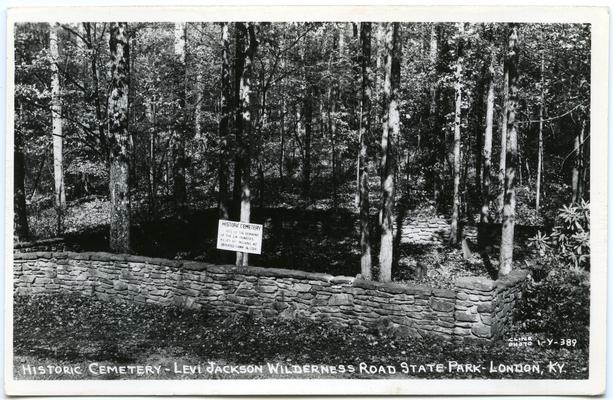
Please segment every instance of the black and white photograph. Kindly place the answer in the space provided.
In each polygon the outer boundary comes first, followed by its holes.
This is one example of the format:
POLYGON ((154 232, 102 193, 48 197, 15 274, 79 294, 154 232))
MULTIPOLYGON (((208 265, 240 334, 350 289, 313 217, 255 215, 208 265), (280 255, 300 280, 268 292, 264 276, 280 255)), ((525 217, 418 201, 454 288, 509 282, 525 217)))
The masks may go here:
POLYGON ((454 13, 451 7, 419 11, 406 7, 335 8, 261 9, 157 9, 149 17, 135 8, 110 12, 84 8, 75 13, 16 12, 9 19, 9 62, 6 214, 7 346, 6 379, 10 394, 71 394, 89 387, 87 394, 318 394, 459 393, 598 394, 604 390, 604 308, 606 289, 607 9, 561 8, 557 11, 502 8, 481 12, 476 8, 454 13))

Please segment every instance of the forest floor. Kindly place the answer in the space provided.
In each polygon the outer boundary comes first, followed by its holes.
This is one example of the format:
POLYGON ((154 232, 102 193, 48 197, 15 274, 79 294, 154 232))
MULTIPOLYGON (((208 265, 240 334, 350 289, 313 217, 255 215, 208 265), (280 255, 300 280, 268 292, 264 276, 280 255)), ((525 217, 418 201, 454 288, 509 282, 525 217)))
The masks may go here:
POLYGON ((75 294, 14 296, 14 375, 18 379, 188 379, 334 378, 483 379, 586 379, 588 375, 588 353, 583 349, 538 344, 536 335, 516 330, 503 340, 491 345, 460 345, 437 339, 415 339, 394 337, 382 330, 360 332, 346 328, 334 328, 303 320, 286 320, 264 321, 243 317, 226 317, 203 310, 189 310, 173 307, 105 302, 75 294), (109 374, 96 375, 87 368, 92 363, 99 365, 147 365, 160 366, 160 374, 147 376, 109 374), (29 375, 24 369, 25 365, 51 365, 71 368, 79 365, 82 373, 78 375, 29 375), (337 374, 306 373, 292 374, 275 373, 268 364, 286 366, 291 369, 295 366, 315 365, 336 366, 337 374), (262 371, 244 374, 220 371, 209 373, 205 370, 212 362, 219 366, 262 366, 262 371), (538 372, 500 372, 499 364, 538 366, 538 372), (463 372, 451 366, 454 361, 483 366, 480 373, 463 372), (394 366, 393 374, 370 374, 359 366, 394 366), (443 372, 412 370, 407 365, 428 365, 442 363, 443 372), (201 373, 176 373, 174 363, 180 365, 201 366, 201 373), (517 347, 509 346, 513 338, 532 338, 531 346, 517 347), (553 372, 548 367, 550 362, 564 363, 563 372, 553 372), (337 371, 342 364, 345 368, 344 374, 337 371))
MULTIPOLYGON (((252 222, 265 225, 261 255, 250 255, 250 264, 256 266, 299 270, 349 276, 355 276, 359 272, 360 260, 358 215, 348 208, 326 209, 292 209, 280 208, 253 208, 252 213, 252 222)), ((163 216, 153 219, 143 209, 135 208, 131 234, 132 249, 134 254, 155 257, 196 260, 219 264, 234 263, 235 253, 216 249, 218 213, 215 208, 192 210, 182 219, 171 216, 163 216)), ((476 253, 465 259, 461 250, 444 246, 423 246, 400 243, 398 267, 393 268, 393 280, 400 282, 416 282, 442 288, 451 288, 455 279, 462 276, 491 276, 491 269, 486 268, 480 254, 476 253), (426 274, 417 275, 416 266, 425 267, 426 274)), ((65 228, 64 237, 67 249, 77 251, 108 251, 108 227, 109 201, 103 198, 93 198, 88 200, 69 204, 65 217, 65 228)), ((29 221, 34 238, 46 238, 55 236, 51 227, 55 226, 56 214, 52 207, 31 214, 29 221)), ((375 277, 379 241, 374 239, 372 251, 375 277)), ((378 227, 376 216, 372 216, 371 226, 378 227)))

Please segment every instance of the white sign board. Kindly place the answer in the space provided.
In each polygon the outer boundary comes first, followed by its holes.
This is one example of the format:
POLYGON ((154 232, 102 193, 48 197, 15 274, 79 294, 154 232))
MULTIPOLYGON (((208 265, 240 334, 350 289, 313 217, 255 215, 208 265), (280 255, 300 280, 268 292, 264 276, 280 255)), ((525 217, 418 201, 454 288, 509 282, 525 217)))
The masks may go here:
POLYGON ((261 247, 263 231, 263 226, 259 224, 255 224, 224 220, 219 220, 218 226, 217 249, 256 254, 261 254, 261 247))

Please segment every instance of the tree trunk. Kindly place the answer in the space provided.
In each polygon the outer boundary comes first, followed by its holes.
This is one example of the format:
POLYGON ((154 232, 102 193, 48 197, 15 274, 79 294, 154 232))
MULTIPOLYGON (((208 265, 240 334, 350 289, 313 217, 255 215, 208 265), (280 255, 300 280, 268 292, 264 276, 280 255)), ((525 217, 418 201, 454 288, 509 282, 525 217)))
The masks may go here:
POLYGON ((379 258, 380 266, 379 280, 383 282, 391 282, 391 273, 393 258, 393 222, 395 187, 394 182, 396 170, 396 145, 399 134, 399 117, 397 93, 399 82, 400 63, 399 62, 400 52, 398 40, 399 30, 399 23, 387 23, 385 34, 385 48, 386 52, 385 65, 384 94, 387 111, 384 115, 383 130, 381 142, 381 181, 383 194, 381 216, 381 242, 379 258))
POLYGON ((280 136, 281 134, 280 143, 280 147, 279 174, 279 183, 281 190, 283 187, 284 170, 285 156, 285 116, 287 111, 286 108, 286 98, 287 97, 283 96, 282 103, 280 125, 280 136))
POLYGON ((516 24, 510 24, 510 29, 508 41, 508 49, 505 62, 507 65, 509 88, 509 93, 507 113, 507 147, 505 181, 505 190, 500 255, 499 275, 504 276, 511 272, 513 265, 513 254, 516 198, 515 195, 515 172, 518 166, 517 131, 516 112, 518 108, 518 51, 516 47, 518 37, 516 24))
POLYGON ((337 161, 336 138, 337 129, 336 118, 336 91, 331 87, 329 90, 329 100, 328 119, 330 132, 331 150, 331 168, 333 191, 332 195, 333 197, 333 208, 336 209, 338 205, 338 193, 337 170, 337 161))
POLYGON ((175 160, 173 167, 174 197, 176 209, 179 213, 179 217, 183 217, 186 210, 186 203, 187 199, 186 186, 185 170, 187 166, 185 150, 186 132, 187 128, 186 113, 186 56, 185 52, 186 42, 186 23, 175 23, 174 34, 174 53, 179 77, 178 86, 176 90, 177 115, 176 113, 174 148, 175 160))
POLYGON ((383 85, 379 75, 382 68, 383 60, 384 35, 383 23, 377 23, 376 35, 375 39, 376 45, 375 66, 373 88, 374 86, 374 120, 376 126, 381 126, 382 120, 382 115, 385 113, 383 103, 381 98, 381 94, 383 91, 383 85))
POLYGON ((544 103, 544 51, 541 54, 541 71, 540 90, 539 113, 539 120, 538 143, 536 186, 536 193, 535 208, 537 213, 539 213, 540 209, 541 187, 541 183, 543 167, 543 125, 544 103))
POLYGON ((29 229, 28 225, 26 201, 25 184, 25 159, 23 151, 23 134, 21 126, 21 121, 23 113, 23 107, 20 103, 19 108, 16 107, 16 118, 14 138, 14 217, 14 234, 17 240, 22 242, 29 240, 29 229))
POLYGON ((481 224, 489 223, 489 207, 490 195, 489 191, 491 182, 491 162, 492 140, 494 105, 495 73, 494 65, 495 59, 495 53, 492 49, 491 59, 488 74, 488 88, 486 106, 486 125, 483 144, 482 155, 482 160, 483 164, 482 171, 482 185, 481 196, 482 196, 480 220, 481 224))
POLYGON ((234 91, 235 111, 235 155, 234 166, 233 189, 233 197, 232 214, 235 219, 240 218, 241 188, 241 179, 243 164, 243 158, 240 151, 243 147, 243 121, 241 108, 241 94, 243 75, 245 64, 245 55, 246 29, 243 23, 234 23, 235 37, 234 91))
MULTIPOLYGON (((502 120, 500 126, 500 136, 501 144, 499 168, 499 174, 500 192, 498 196, 498 211, 499 215, 502 215, 505 201, 505 173, 506 169, 507 143, 508 116, 509 100, 509 73, 507 63, 505 61, 503 69, 503 93, 502 116, 502 120)), ((505 45, 506 52, 509 52, 508 45, 505 45)))
POLYGON ((83 24, 87 40, 86 45, 88 49, 92 54, 90 59, 91 77, 93 85, 92 89, 93 93, 96 117, 98 128, 99 141, 102 148, 103 154, 108 155, 107 141, 102 113, 102 108, 100 98, 98 63, 97 65, 98 55, 98 50, 94 48, 93 44, 97 34, 97 24, 85 23, 83 24))
POLYGON ((302 195, 305 200, 310 200, 311 172, 311 145, 312 127, 313 89, 311 85, 308 72, 306 66, 306 58, 305 54, 308 45, 307 40, 309 35, 305 35, 300 52, 300 55, 302 67, 302 78, 304 83, 305 89, 303 104, 304 129, 303 146, 302 184, 302 195))
POLYGON ((127 23, 111 23, 109 44, 110 48, 110 66, 111 76, 109 102, 109 133, 110 169, 110 197, 111 201, 110 222, 110 249, 115 252, 129 253, 130 249, 130 203, 129 180, 129 157, 128 106, 129 78, 128 62, 129 58, 129 46, 126 31, 127 23))
POLYGON ((581 127, 579 133, 575 136, 574 145, 574 160, 572 172, 572 179, 571 183, 572 187, 572 204, 580 204, 582 197, 582 190, 581 175, 583 164, 582 144, 584 136, 585 124, 586 126, 585 120, 581 120, 581 127))
MULTIPOLYGON (((281 95, 282 99, 280 121, 280 148, 279 171, 279 185, 281 191, 283 188, 284 169, 285 157, 285 117, 287 112, 286 95, 281 95)), ((286 62, 286 56, 284 52, 281 61, 281 70, 285 72, 286 62)), ((282 93, 285 93, 285 84, 283 76, 280 82, 280 86, 282 93)), ((280 48, 285 49, 285 38, 283 35, 280 48)))
POLYGON ((230 75, 229 56, 229 31, 228 23, 222 23, 221 27, 222 33, 221 37, 222 53, 221 84, 221 98, 220 103, 221 114, 219 126, 220 147, 219 164, 219 192, 218 205, 219 217, 222 219, 229 219, 228 188, 228 172, 227 168, 228 156, 228 147, 229 119, 231 111, 230 105, 231 97, 230 75))
POLYGON ((436 98, 437 94, 436 73, 436 67, 438 55, 438 46, 436 28, 436 24, 432 22, 430 30, 430 39, 429 58, 430 66, 432 69, 431 77, 433 78, 431 83, 430 90, 430 117, 431 127, 435 126, 434 125, 434 119, 436 111, 436 98))
POLYGON ((306 82, 307 86, 307 91, 304 102, 304 118, 305 134, 303 142, 304 149, 303 172, 303 197, 306 201, 310 199, 311 179, 311 148, 313 104, 312 105, 313 100, 312 89, 309 82, 306 82))
POLYGON ((368 146, 370 142, 370 136, 372 84, 372 69, 370 64, 371 48, 371 23, 362 21, 361 25, 360 36, 362 47, 361 61, 362 77, 361 98, 362 96, 360 140, 360 150, 359 157, 360 161, 359 178, 359 199, 360 223, 361 274, 363 279, 372 280, 372 264, 369 219, 369 189, 368 185, 369 175, 368 166, 369 162, 368 155, 368 146))
POLYGON ((458 33, 457 55, 455 77, 455 103, 454 126, 453 151, 453 195, 452 216, 450 234, 450 245, 456 245, 459 241, 458 223, 460 208, 460 177, 461 123, 462 91, 462 66, 463 60, 462 51, 464 28, 464 23, 457 23, 458 33))
MULTIPOLYGON (((336 144, 337 134, 337 117, 336 113, 337 101, 337 87, 336 82, 331 82, 328 88, 327 94, 328 104, 327 115, 328 113, 328 127, 330 135, 331 153, 331 171, 333 208, 336 209, 338 206, 338 190, 337 167, 337 148, 336 144)), ((328 73, 333 77, 333 59, 338 47, 338 42, 334 36, 332 50, 328 62, 328 73)), ((342 28, 339 32, 339 38, 343 36, 342 28)))
POLYGON ((156 139, 155 125, 156 113, 154 100, 150 99, 146 105, 146 112, 149 125, 149 150, 148 171, 149 201, 150 215, 155 217, 157 213, 156 207, 157 185, 155 173, 155 161, 156 139))
MULTIPOLYGON (((255 26, 252 22, 246 27, 244 23, 237 23, 236 26, 239 35, 246 39, 246 45, 241 48, 242 58, 244 62, 239 84, 239 106, 237 110, 237 127, 245 131, 246 139, 242 141, 239 150, 239 154, 241 158, 241 192, 240 215, 240 222, 250 223, 251 202, 250 179, 250 149, 253 141, 251 135, 252 122, 251 119, 251 84, 252 66, 258 43, 256 36, 255 26)), ((236 263, 237 266, 248 266, 248 253, 237 252, 236 263)))
POLYGON ((54 203, 57 215, 57 236, 61 235, 63 231, 63 220, 66 207, 66 202, 63 165, 63 143, 62 120, 62 110, 59 71, 58 72, 59 53, 58 32, 59 28, 59 24, 54 24, 50 30, 50 36, 49 48, 51 60, 51 107, 52 125, 54 177, 55 199, 54 203))

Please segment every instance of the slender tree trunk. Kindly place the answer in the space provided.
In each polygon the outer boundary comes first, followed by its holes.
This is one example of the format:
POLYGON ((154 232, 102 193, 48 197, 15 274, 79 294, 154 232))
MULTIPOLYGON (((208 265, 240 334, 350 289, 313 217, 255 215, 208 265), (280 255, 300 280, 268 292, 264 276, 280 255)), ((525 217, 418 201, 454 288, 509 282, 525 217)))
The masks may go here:
POLYGON ((241 107, 241 92, 244 68, 245 66, 245 55, 246 29, 243 23, 234 23, 235 37, 234 91, 235 111, 235 156, 233 186, 233 211, 232 209, 233 218, 240 218, 241 188, 241 178, 243 166, 243 158, 240 151, 243 147, 243 123, 241 107))
POLYGON ((279 172, 279 183, 281 188, 283 188, 284 169, 285 157, 285 116, 287 111, 286 108, 286 100, 285 96, 281 96, 283 97, 282 102, 281 116, 280 123, 280 132, 281 136, 280 141, 280 145, 281 149, 280 149, 279 172))
POLYGON ((535 207, 538 214, 540 210, 541 185, 543 166, 543 125, 544 103, 544 51, 541 54, 541 71, 540 90, 539 113, 538 147, 536 179, 536 196, 535 207))
POLYGON ((455 105, 454 128, 453 151, 453 198, 451 228, 449 241, 451 245, 456 245, 459 241, 458 222, 460 210, 460 180, 461 122, 462 92, 462 66, 463 62, 462 49, 462 43, 464 31, 464 23, 457 23, 458 35, 457 56, 455 76, 455 105))
POLYGON ((583 194, 585 183, 585 170, 586 172, 585 163, 585 150, 586 146, 584 144, 586 125, 586 120, 583 120, 581 129, 580 134, 579 164, 579 181, 578 188, 577 203, 581 203, 583 199, 583 194))
POLYGON ((303 41, 300 55, 302 67, 302 79, 304 80, 305 90, 303 103, 304 131, 304 135, 302 143, 303 147, 302 185, 302 195, 305 200, 310 200, 311 172, 311 147, 312 125, 313 89, 310 82, 309 75, 306 66, 306 50, 308 45, 307 40, 309 35, 305 35, 303 41))
POLYGON ((149 200, 150 216, 156 216, 156 207, 157 185, 155 173, 155 161, 156 141, 155 120, 156 116, 155 103, 151 98, 146 105, 146 111, 149 124, 149 149, 148 170, 149 200))
MULTIPOLYGON (((498 212, 501 217, 503 213, 505 194, 505 173, 506 169, 507 145, 508 114, 509 102, 509 73, 507 64, 505 61, 503 71, 503 93, 502 116, 502 120, 500 126, 500 136, 501 144, 499 168, 499 174, 500 192, 498 196, 498 212)), ((505 46, 505 52, 509 51, 506 44, 505 46)))
POLYGON ((329 99, 330 103, 328 115, 330 129, 331 151, 331 167, 333 191, 333 207, 336 209, 338 205, 338 194, 337 171, 337 161, 336 138, 337 129, 336 120, 336 91, 332 88, 330 88, 329 93, 329 99))
MULTIPOLYGON (((332 189, 333 208, 336 209, 338 206, 338 190, 337 167, 337 151, 336 147, 337 125, 337 117, 336 113, 337 101, 337 89, 335 81, 330 83, 327 93, 328 105, 327 113, 328 115, 328 128, 330 133, 331 155, 331 167, 332 189)), ((333 77, 333 59, 338 47, 338 42, 336 36, 333 39, 332 51, 328 61, 328 73, 333 77)), ((342 30, 339 30, 339 38, 343 34, 342 30)))
MULTIPOLYGON (((429 114, 430 134, 432 138, 437 138, 441 133, 441 129, 440 118, 438 114, 438 67, 438 45, 437 24, 432 22, 430 29, 430 39, 429 58, 431 71, 429 79, 430 83, 430 105, 429 114)), ((442 185, 440 175, 433 172, 432 180, 433 199, 438 209, 439 189, 442 185)), ((439 151, 435 148, 429 157, 433 165, 436 164, 439 157, 439 151)), ((444 164, 445 155, 443 154, 443 168, 444 164)))
POLYGON ((513 265, 513 254, 516 198, 515 195, 515 172, 518 166, 517 130, 516 113, 518 106, 518 51, 516 47, 518 39, 517 28, 515 24, 510 24, 510 29, 508 41, 508 49, 505 62, 506 62, 509 81, 509 94, 507 114, 507 148, 505 182, 505 192, 503 214, 503 219, 500 252, 499 275, 504 276, 511 272, 513 265))
POLYGON ((187 197, 185 171, 187 166, 185 150, 186 133, 187 129, 186 100, 186 56, 185 52, 186 42, 186 23, 176 23, 174 34, 174 52, 179 78, 178 86, 176 90, 177 113, 176 117, 175 128, 174 152, 176 157, 173 169, 174 195, 175 205, 180 217, 183 217, 186 210, 187 197))
POLYGON ((304 103, 304 117, 305 135, 303 141, 304 150, 303 179, 303 196, 305 200, 310 199, 311 181, 311 149, 312 127, 312 105, 313 99, 312 88, 307 81, 307 91, 304 103))
POLYGON ((14 199, 15 221, 15 234, 18 241, 26 241, 29 237, 29 228, 28 224, 26 203, 25 186, 25 167, 24 156, 22 146, 15 144, 14 151, 14 199))
POLYGON ((369 189, 368 185, 369 175, 368 167, 369 163, 368 154, 368 146, 370 142, 370 136, 372 84, 372 69, 370 64, 371 44, 371 23, 362 21, 361 26, 360 35, 362 51, 361 57, 362 77, 361 93, 362 97, 360 140, 360 150, 359 157, 360 161, 359 196, 360 224, 361 273, 362 277, 368 280, 372 280, 372 262, 370 236, 369 213, 369 189))
POLYGON ((488 88, 486 106, 486 126, 485 130, 482 157, 483 166, 482 171, 482 191, 481 189, 482 202, 480 220, 481 224, 489 223, 489 210, 491 175, 491 158, 493 135, 492 136, 493 124, 494 105, 495 73, 494 67, 495 57, 495 52, 492 50, 490 65, 488 73, 488 88))
POLYGON ((201 141, 206 147, 206 139, 202 137, 202 102, 203 100, 202 85, 201 83, 203 79, 202 73, 199 69, 196 76, 196 82, 194 82, 196 95, 193 114, 194 116, 194 133, 197 140, 201 141))
POLYGON ((230 105, 231 99, 230 73, 229 56, 229 30, 228 23, 222 23, 221 28, 222 61, 221 76, 221 101, 220 99, 221 116, 219 126, 220 147, 219 164, 219 194, 218 205, 219 217, 222 219, 229 219, 228 184, 228 172, 227 168, 228 156, 228 145, 229 119, 231 111, 230 105))
POLYGON ((430 42, 429 57, 430 67, 433 69, 431 74, 432 80, 430 88, 430 118, 431 126, 434 127, 434 119, 436 112, 436 99, 437 95, 436 74, 436 69, 438 54, 438 45, 436 28, 436 24, 432 22, 430 30, 430 42))
MULTIPOLYGON (((282 99, 280 121, 280 149, 279 172, 279 184, 282 191, 283 188, 284 169, 285 157, 285 118, 287 111, 286 96, 282 95, 282 99)), ((282 71, 285 71, 286 63, 286 57, 284 52, 281 61, 281 67, 282 71)), ((285 83, 283 78, 281 78, 280 85, 281 90, 283 94, 285 94, 285 83)), ((285 38, 283 35, 281 43, 281 48, 285 48, 285 38)))
POLYGON ((63 231, 63 220, 66 207, 66 202, 63 165, 63 143, 62 120, 62 110, 59 71, 58 72, 59 52, 58 33, 59 27, 58 23, 51 26, 49 47, 51 60, 51 107, 52 125, 53 155, 55 198, 54 203, 57 215, 57 236, 61 235, 63 231))
POLYGON ((111 76, 109 102, 109 137, 110 163, 110 196, 111 200, 110 225, 110 249, 115 252, 121 252, 126 253, 130 251, 130 213, 129 160, 128 103, 129 83, 129 46, 126 31, 127 23, 111 23, 109 44, 110 48, 110 66, 111 76))
MULTIPOLYGON (((244 61, 244 67, 241 75, 239 88, 239 106, 237 112, 237 124, 246 132, 246 140, 242 141, 239 151, 242 160, 241 177, 241 191, 240 222, 250 223, 251 203, 250 174, 250 149, 253 142, 252 138, 251 103, 251 83, 253 59, 254 59, 258 44, 256 36, 255 25, 250 22, 247 28, 244 23, 237 23, 237 30, 241 31, 241 35, 246 39, 246 46, 241 49, 244 61)), ((248 266, 248 253, 237 252, 236 263, 237 266, 248 266)))
POLYGON ((380 74, 383 62, 384 38, 384 29, 382 23, 376 23, 376 35, 375 39, 376 45, 375 66, 373 88, 374 86, 374 120, 376 126, 381 126, 382 120, 382 116, 385 112, 381 96, 383 89, 382 79, 380 79, 380 74))
POLYGON ((522 156, 520 143, 521 143, 518 139, 517 149, 518 148, 517 153, 518 151, 518 160, 517 167, 519 178, 519 185, 522 186, 523 184, 523 169, 522 156))
POLYGON ((385 46, 386 53, 385 68, 384 93, 388 111, 384 114, 383 131, 381 145, 381 181, 383 194, 381 216, 381 242, 379 258, 380 266, 379 280, 383 282, 391 282, 391 273, 393 258, 393 223, 395 188, 394 181, 396 170, 396 145, 399 134, 399 117, 397 91, 399 83, 400 68, 399 57, 399 23, 386 23, 385 46))
POLYGON ((92 89, 97 123, 99 140, 104 154, 108 155, 107 141, 102 112, 102 108, 100 98, 98 65, 98 50, 93 47, 94 40, 97 36, 97 24, 85 23, 83 24, 87 40, 86 45, 88 49, 92 54, 90 61, 91 77, 93 85, 92 89))
POLYGON ((581 173, 583 161, 582 152, 582 148, 585 126, 586 125, 585 120, 582 120, 580 129, 579 133, 575 136, 574 145, 574 160, 572 172, 572 179, 571 183, 572 187, 572 204, 577 204, 581 202, 582 194, 581 173))
POLYGON ((14 139, 14 199, 14 234, 17 240, 22 242, 29 240, 29 229, 27 215, 25 183, 25 160, 23 146, 23 137, 22 126, 23 107, 20 103, 19 108, 16 107, 16 119, 14 139))

